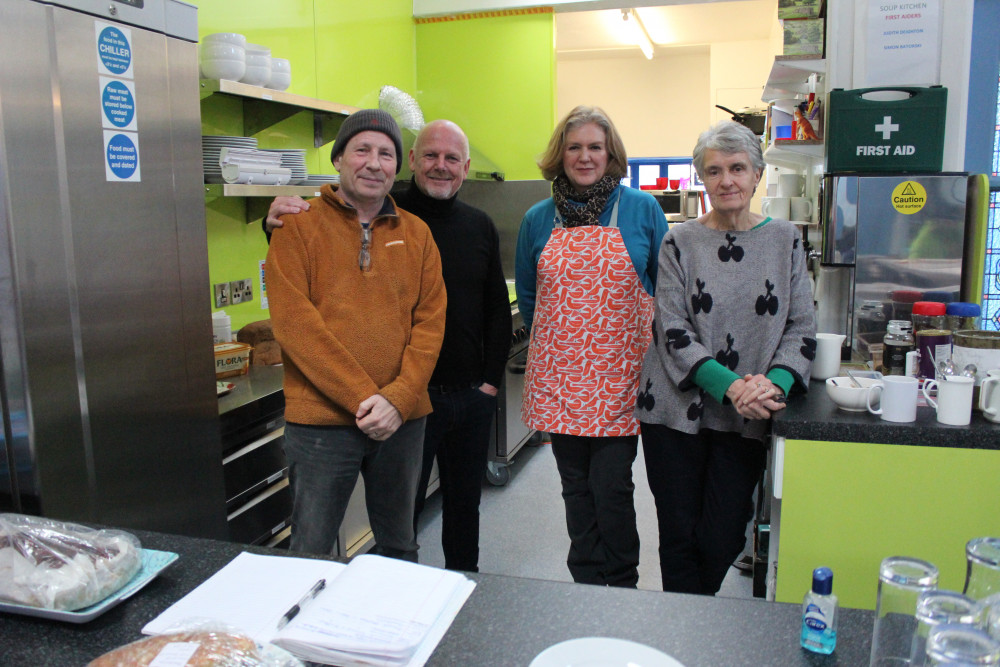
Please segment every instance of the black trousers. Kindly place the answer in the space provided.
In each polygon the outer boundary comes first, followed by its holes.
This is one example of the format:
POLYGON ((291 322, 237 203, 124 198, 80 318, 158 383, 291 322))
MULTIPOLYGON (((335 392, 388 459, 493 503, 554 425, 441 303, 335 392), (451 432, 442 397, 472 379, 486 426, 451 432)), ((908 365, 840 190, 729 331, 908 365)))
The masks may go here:
POLYGON ((753 515, 752 495, 765 466, 765 448, 762 442, 732 434, 705 430, 697 434, 688 434, 657 424, 641 423, 643 450, 649 484, 656 505, 659 534, 659 552, 662 582, 664 591, 713 595, 717 593, 730 567, 743 550, 747 523, 753 515))
POLYGON ((593 437, 553 434, 551 438, 553 451, 561 479, 568 531, 571 543, 567 560, 568 567, 575 582, 635 588, 638 580, 639 542, 634 505, 634 488, 632 468, 637 452, 638 436, 614 437, 593 437))
POLYGON ((423 507, 435 455, 438 461, 442 499, 442 544, 446 569, 478 572, 480 514, 479 507, 487 463, 491 429, 496 409, 496 398, 472 387, 445 393, 432 388, 428 391, 434 411, 427 418, 424 439, 423 464, 415 501, 414 530, 423 507))

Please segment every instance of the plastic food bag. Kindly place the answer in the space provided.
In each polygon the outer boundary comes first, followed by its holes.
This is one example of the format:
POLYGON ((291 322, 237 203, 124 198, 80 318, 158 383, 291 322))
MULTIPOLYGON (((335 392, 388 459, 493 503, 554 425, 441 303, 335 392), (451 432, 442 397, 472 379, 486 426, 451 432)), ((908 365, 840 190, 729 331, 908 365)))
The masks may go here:
POLYGON ((87 667, 144 667, 159 659, 163 661, 172 660, 169 664, 187 667, 303 667, 303 663, 286 651, 270 644, 262 647, 237 628, 211 620, 191 619, 183 624, 170 629, 165 633, 140 640, 120 647, 101 656, 89 663, 87 667))
POLYGON ((127 532, 115 530, 97 530, 76 524, 17 514, 0 514, 0 599, 18 604, 62 611, 72 611, 86 607, 102 600, 123 587, 141 568, 141 550, 139 540, 127 532))

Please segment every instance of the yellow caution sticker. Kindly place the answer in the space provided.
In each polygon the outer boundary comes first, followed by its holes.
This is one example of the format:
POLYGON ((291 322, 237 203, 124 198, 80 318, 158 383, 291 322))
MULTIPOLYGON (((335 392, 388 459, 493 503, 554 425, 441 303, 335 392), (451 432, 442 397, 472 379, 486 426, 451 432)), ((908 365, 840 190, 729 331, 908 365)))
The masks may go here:
POLYGON ((922 210, 927 202, 927 194, 925 188, 918 182, 906 180, 900 183, 895 187, 892 193, 892 205, 897 212, 907 215, 916 213, 922 210))

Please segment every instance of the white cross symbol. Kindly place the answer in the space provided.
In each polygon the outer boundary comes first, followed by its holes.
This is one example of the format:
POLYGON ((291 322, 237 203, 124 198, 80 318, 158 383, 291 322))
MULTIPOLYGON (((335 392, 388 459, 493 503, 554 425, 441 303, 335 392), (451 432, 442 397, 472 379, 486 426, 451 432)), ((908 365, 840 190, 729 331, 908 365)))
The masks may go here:
POLYGON ((899 125, 892 122, 891 116, 884 116, 882 124, 875 125, 875 132, 882 132, 882 139, 886 141, 890 139, 892 132, 899 130, 899 125))

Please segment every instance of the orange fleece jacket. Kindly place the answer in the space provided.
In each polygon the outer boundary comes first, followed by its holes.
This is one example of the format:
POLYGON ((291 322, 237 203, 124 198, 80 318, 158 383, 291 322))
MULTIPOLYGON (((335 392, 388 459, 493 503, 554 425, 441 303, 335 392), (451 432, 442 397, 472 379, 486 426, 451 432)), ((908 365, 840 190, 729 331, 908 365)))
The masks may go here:
POLYGON ((332 186, 325 184, 307 212, 283 216, 284 226, 273 231, 265 267, 266 288, 275 337, 281 346, 284 368, 285 418, 290 422, 314 425, 353 425, 361 401, 379 393, 398 409, 405 422, 432 412, 426 388, 440 351, 445 323, 446 296, 438 250, 427 225, 417 217, 397 208, 389 196, 381 214, 372 221, 371 268, 365 273, 359 267, 362 231, 355 209, 345 204, 332 186))

